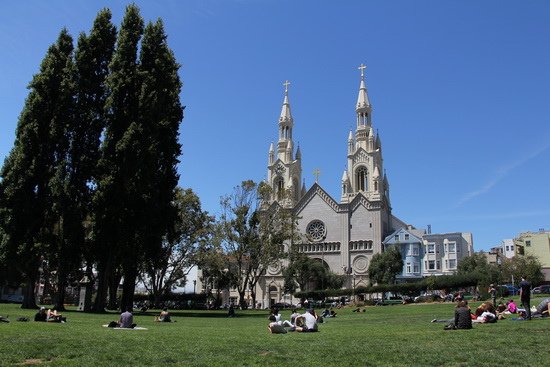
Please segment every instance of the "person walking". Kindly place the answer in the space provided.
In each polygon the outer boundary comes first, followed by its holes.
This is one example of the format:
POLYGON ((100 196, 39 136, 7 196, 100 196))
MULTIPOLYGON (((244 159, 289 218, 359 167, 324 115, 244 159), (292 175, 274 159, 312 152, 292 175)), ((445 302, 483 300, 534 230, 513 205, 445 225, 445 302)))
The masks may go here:
POLYGON ((525 320, 531 320, 530 300, 531 288, 531 284, 527 281, 525 276, 522 276, 522 280, 519 285, 520 289, 520 297, 521 303, 526 312, 525 320))
POLYGON ((494 284, 490 284, 488 291, 491 297, 492 302, 495 307, 497 306, 496 302, 497 294, 496 287, 495 289, 494 284))

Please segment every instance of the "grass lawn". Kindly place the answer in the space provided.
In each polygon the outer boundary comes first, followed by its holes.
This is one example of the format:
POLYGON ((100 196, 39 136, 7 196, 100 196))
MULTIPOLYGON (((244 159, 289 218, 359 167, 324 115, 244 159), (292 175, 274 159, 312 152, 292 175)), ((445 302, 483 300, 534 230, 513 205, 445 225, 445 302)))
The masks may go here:
MULTIPOLYGON (((12 323, 0 323, 0 365, 83 366, 235 366, 268 365, 311 366, 550 366, 550 319, 527 321, 502 320, 494 324, 476 324, 472 330, 444 331, 442 323, 429 323, 434 318, 452 318, 454 304, 420 304, 367 307, 366 313, 352 313, 350 308, 338 310, 338 316, 321 325, 318 333, 269 334, 267 328, 267 311, 237 311, 237 318, 227 318, 224 311, 190 311, 172 312, 174 323, 153 323, 154 312, 134 316, 136 324, 149 329, 140 331, 114 330, 100 326, 118 318, 117 314, 86 314, 74 311, 65 312, 69 322, 62 324, 14 321, 19 316, 33 317, 34 311, 20 309, 18 305, 0 304, 0 315, 9 315, 12 323)), ((290 311, 282 311, 283 319, 288 318, 290 311)), ((533 299, 532 304, 538 304, 539 299, 533 299)), ((480 303, 471 303, 472 309, 480 303)))

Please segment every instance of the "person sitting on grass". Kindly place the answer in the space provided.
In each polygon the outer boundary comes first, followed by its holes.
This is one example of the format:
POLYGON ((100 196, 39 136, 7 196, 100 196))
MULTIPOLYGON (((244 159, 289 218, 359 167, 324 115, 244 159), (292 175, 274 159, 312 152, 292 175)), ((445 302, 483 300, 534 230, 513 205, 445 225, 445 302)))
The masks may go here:
POLYGON ((307 312, 296 318, 296 332, 314 332, 318 331, 317 318, 314 309, 308 309, 307 312), (297 326, 300 324, 302 326, 297 326))
POLYGON ((39 322, 46 322, 47 320, 47 315, 45 307, 40 307, 39 311, 35 314, 34 321, 39 322))
POLYGON ((133 321, 133 317, 132 313, 127 310, 126 308, 122 308, 122 312, 121 314, 118 322, 114 321, 112 321, 109 325, 109 327, 113 327, 124 328, 132 329, 136 327, 136 325, 133 321))
POLYGON ((164 307, 161 312, 159 316, 155 317, 155 322, 171 322, 171 317, 169 312, 168 312, 166 307, 164 307))
POLYGON ((472 319, 470 315, 471 313, 470 309, 466 300, 460 301, 455 309, 455 314, 454 325, 456 329, 472 329, 472 319))

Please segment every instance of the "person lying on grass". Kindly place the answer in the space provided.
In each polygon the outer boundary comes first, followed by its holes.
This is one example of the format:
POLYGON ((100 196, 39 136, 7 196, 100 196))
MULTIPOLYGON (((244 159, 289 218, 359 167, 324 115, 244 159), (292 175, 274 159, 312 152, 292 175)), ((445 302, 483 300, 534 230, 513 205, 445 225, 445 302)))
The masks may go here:
POLYGON ((49 310, 51 309, 46 310, 45 307, 41 307, 37 313, 36 315, 35 313, 34 321, 43 322, 52 322, 65 323, 67 319, 60 314, 58 314, 56 310, 49 310))
POLYGON ((169 312, 168 312, 166 307, 164 307, 159 316, 155 317, 155 322, 171 322, 171 317, 169 312))
POLYGON ((296 332, 314 332, 318 331, 317 318, 314 309, 308 309, 307 312, 296 318, 296 332), (301 326, 297 325, 301 324, 301 326))

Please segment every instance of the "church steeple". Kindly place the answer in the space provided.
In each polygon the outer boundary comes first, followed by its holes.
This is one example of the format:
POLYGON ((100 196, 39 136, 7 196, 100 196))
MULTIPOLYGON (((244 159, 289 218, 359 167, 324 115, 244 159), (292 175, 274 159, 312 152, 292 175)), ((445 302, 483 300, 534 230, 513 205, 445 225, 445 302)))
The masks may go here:
POLYGON ((358 126, 359 124, 363 125, 370 124, 370 117, 366 113, 370 114, 372 108, 369 100, 366 86, 365 81, 364 70, 367 67, 362 63, 358 68, 361 72, 361 78, 359 91, 357 101, 356 107, 356 111, 358 115, 358 126), (366 119, 360 119, 359 117, 363 117, 366 119))
POLYGON ((293 121, 288 94, 288 87, 291 82, 285 81, 284 99, 280 115, 278 121, 278 139, 276 153, 272 144, 269 150, 268 178, 267 181, 271 187, 273 192, 270 203, 276 201, 282 206, 286 208, 291 208, 303 195, 303 191, 300 187, 302 169, 301 166, 301 152, 300 147, 294 154, 294 145, 292 135, 293 121))
POLYGON ((355 111, 356 109, 356 118, 357 122, 356 135, 356 139, 358 147, 361 147, 366 150, 367 148, 367 127, 371 125, 371 114, 372 108, 368 96, 365 81, 364 69, 367 67, 362 63, 358 68, 361 72, 361 78, 359 91, 355 111))
POLYGON ((285 86, 285 92, 284 99, 279 120, 279 133, 278 148, 277 152, 279 159, 286 160, 285 156, 287 153, 288 142, 292 141, 292 135, 293 121, 288 95, 288 87, 290 84, 290 82, 286 81, 282 84, 285 86))

